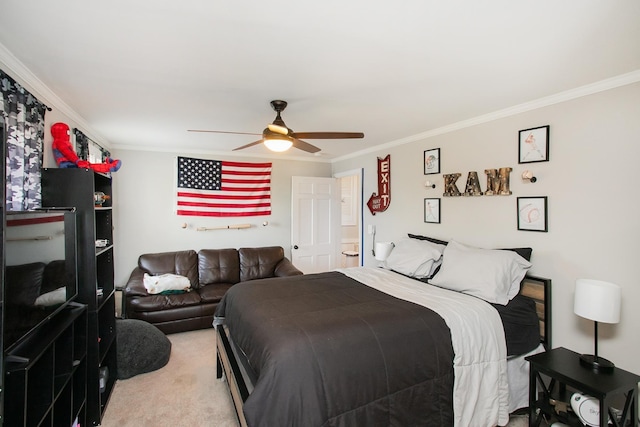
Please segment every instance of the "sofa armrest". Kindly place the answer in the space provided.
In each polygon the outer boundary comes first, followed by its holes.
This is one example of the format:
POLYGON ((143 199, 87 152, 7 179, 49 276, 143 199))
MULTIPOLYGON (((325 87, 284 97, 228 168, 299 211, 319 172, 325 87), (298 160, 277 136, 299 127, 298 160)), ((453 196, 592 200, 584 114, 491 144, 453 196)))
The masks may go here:
POLYGON ((277 264, 273 274, 277 277, 303 275, 303 272, 296 268, 293 264, 289 259, 285 257, 277 264))
POLYGON ((128 281, 124 289, 124 297, 145 296, 149 295, 145 287, 143 282, 144 276, 145 271, 139 267, 136 267, 132 272, 128 281))

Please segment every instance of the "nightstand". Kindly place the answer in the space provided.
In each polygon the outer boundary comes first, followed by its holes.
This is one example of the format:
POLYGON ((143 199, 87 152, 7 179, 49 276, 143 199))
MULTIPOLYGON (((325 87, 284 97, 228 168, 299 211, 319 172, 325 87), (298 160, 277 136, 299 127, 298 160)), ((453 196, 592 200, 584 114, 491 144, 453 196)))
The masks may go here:
POLYGON ((567 386, 598 399, 600 404, 600 426, 606 426, 609 413, 615 395, 626 394, 626 398, 620 424, 614 422, 614 425, 626 426, 624 425, 638 426, 637 413, 637 399, 639 376, 616 367, 610 374, 597 373, 590 369, 582 366, 579 361, 580 354, 561 347, 546 352, 526 357, 530 364, 529 403, 529 426, 539 426, 544 414, 556 416, 549 402, 551 398, 568 402, 571 395, 566 390, 567 386), (541 374, 551 378, 548 387, 543 380, 541 374), (536 384, 540 386, 543 395, 538 399, 536 384), (626 424, 626 420, 630 420, 630 424, 626 424))

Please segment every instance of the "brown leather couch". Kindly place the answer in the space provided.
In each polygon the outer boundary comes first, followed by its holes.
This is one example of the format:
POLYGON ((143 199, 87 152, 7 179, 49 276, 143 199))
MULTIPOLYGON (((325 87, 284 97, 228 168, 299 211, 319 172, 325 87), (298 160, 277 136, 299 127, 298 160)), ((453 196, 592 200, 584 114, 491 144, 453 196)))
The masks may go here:
POLYGON ((229 288, 238 282, 257 279, 297 275, 303 274, 286 258, 282 247, 263 247, 259 248, 219 249, 203 249, 196 253, 194 250, 146 254, 141 255, 138 260, 138 266, 133 270, 124 290, 124 313, 126 318, 143 320, 153 324, 166 334, 212 327, 213 315, 219 302, 229 288), (185 276, 190 279, 191 291, 186 293, 165 295, 157 294, 148 294, 143 283, 144 273, 155 275, 170 273, 185 276))

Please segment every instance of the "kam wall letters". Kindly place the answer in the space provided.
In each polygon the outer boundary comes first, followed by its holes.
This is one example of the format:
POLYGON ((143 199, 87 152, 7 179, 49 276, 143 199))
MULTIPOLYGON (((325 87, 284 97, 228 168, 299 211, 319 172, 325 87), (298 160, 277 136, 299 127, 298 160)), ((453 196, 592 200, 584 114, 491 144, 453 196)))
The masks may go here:
POLYGON ((487 178, 486 191, 483 193, 480 184, 478 175, 476 171, 470 171, 468 174, 464 192, 460 192, 456 183, 462 173, 443 174, 444 182, 444 197, 473 196, 482 196, 483 194, 489 196, 496 195, 511 195, 510 186, 510 179, 511 167, 504 167, 497 169, 485 169, 484 172, 487 178))

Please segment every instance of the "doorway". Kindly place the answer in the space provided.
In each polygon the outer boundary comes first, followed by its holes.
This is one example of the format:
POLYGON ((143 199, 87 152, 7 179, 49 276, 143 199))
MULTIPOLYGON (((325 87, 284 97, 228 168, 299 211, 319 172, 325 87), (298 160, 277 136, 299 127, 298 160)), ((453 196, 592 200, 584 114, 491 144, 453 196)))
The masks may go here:
POLYGON ((339 180, 335 178, 323 177, 304 177, 292 176, 292 208, 291 237, 292 259, 295 266, 306 274, 328 271, 332 270, 339 266, 339 260, 336 254, 339 248, 340 234, 340 197, 339 180))
POLYGON ((354 267, 363 265, 363 254, 362 250, 363 246, 363 226, 362 183, 363 169, 356 169, 335 174, 334 177, 339 180, 341 212, 340 241, 338 258, 340 267, 354 267))

